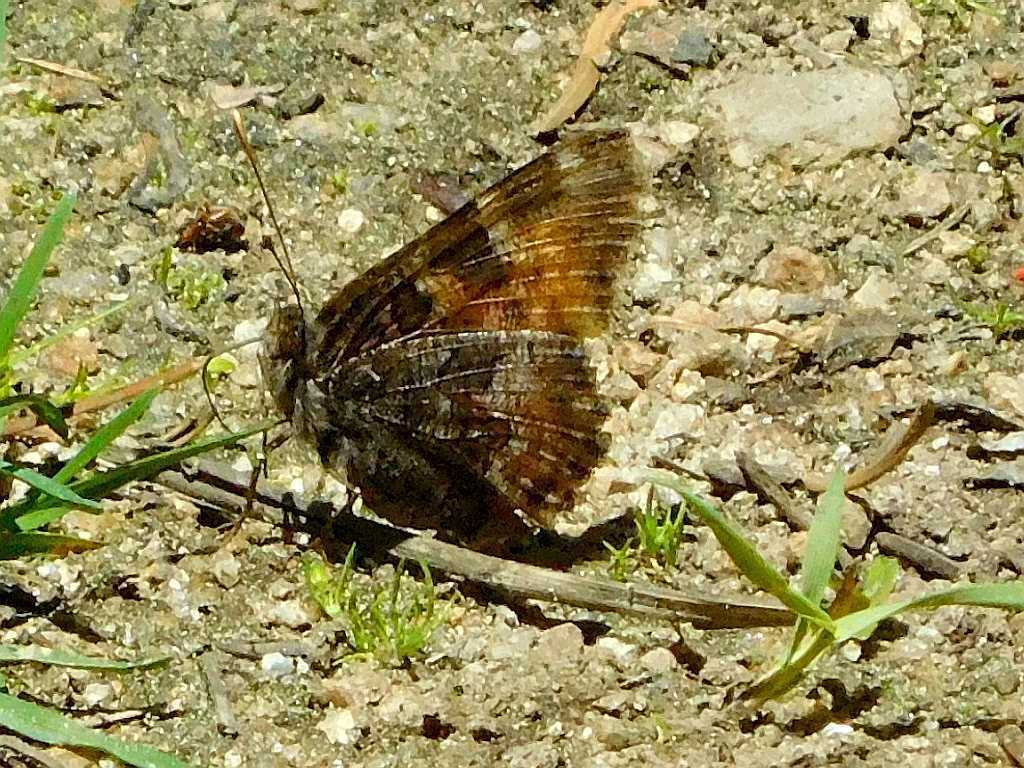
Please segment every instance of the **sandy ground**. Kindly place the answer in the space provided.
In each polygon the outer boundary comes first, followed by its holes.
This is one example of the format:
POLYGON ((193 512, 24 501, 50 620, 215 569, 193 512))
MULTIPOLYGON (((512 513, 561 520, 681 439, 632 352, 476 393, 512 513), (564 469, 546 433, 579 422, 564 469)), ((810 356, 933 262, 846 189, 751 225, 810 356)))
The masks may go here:
MULTIPOLYGON (((706 485, 776 563, 795 572, 803 537, 743 486, 735 452, 747 449, 810 510, 801 479, 871 447, 890 424, 928 398, 982 403, 1024 424, 1019 335, 991 322, 997 307, 1019 302, 1024 181, 1021 171, 1022 10, 1012 2, 972 11, 966 2, 670 2, 630 20, 579 123, 632 129, 651 172, 643 246, 626 272, 613 335, 592 345, 603 387, 615 404, 610 459, 595 477, 593 510, 620 515, 641 497, 610 493, 616 480, 664 455, 714 479, 706 485)), ((139 488, 98 516, 70 515, 67 530, 104 538, 105 548, 58 562, 7 563, 1 576, 11 605, 0 610, 4 642, 37 642, 110 655, 171 655, 166 669, 120 676, 11 667, 9 686, 203 766, 383 766, 868 765, 957 766, 997 764, 1022 715, 1022 620, 997 611, 953 608, 900 617, 871 640, 830 655, 785 701, 750 710, 734 700, 777 656, 783 634, 777 630, 709 632, 593 614, 512 610, 441 587, 445 618, 425 652, 402 666, 346 657, 349 648, 309 598, 299 569, 302 550, 267 525, 248 523, 234 531, 160 488, 139 488), (202 665, 222 678, 238 733, 218 726, 202 665)), ((61 345, 25 376, 37 387, 64 387, 83 362, 93 387, 113 386, 258 331, 284 286, 265 250, 189 254, 172 248, 181 229, 206 202, 240 210, 250 245, 271 231, 221 103, 241 100, 304 287, 317 301, 438 219, 438 210, 414 190, 421 173, 450 174, 471 194, 541 152, 529 128, 559 92, 596 8, 583 0, 195 2, 17 2, 9 24, 12 53, 86 70, 105 86, 10 62, 0 105, 0 249, 9 276, 62 189, 80 193, 76 214, 32 322, 37 337, 126 297, 139 303, 61 345)), ((931 427, 902 466, 859 494, 849 531, 854 550, 869 559, 879 552, 878 533, 895 533, 933 548, 956 570, 935 574, 904 560, 903 595, 949 584, 946 579, 1015 580, 1024 564, 1019 494, 1010 487, 973 488, 970 482, 1013 460, 1014 447, 988 445, 1002 434, 950 417, 931 427)), ((673 568, 636 567, 628 577, 724 593, 745 587, 706 529, 689 528, 673 568)), ((244 351, 218 397, 233 424, 264 413, 254 355, 244 351)), ((163 394, 124 453, 203 407, 197 386, 163 394)), ((283 486, 337 493, 309 456, 291 446, 273 454, 272 477, 283 486)), ((386 584, 390 565, 359 576, 386 584)), ((577 566, 606 574, 607 560, 577 566)))

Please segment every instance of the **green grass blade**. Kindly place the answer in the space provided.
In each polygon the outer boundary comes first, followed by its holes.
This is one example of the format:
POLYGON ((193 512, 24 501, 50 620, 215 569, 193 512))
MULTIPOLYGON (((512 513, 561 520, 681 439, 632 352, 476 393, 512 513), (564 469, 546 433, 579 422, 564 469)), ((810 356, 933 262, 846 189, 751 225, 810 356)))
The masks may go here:
POLYGON ((0 726, 30 739, 52 745, 99 750, 137 768, 190 768, 187 764, 169 754, 144 745, 124 742, 101 732, 84 727, 73 720, 55 711, 4 693, 0 693, 0 726))
POLYGON ((170 658, 166 656, 124 661, 90 656, 76 652, 49 648, 35 645, 23 646, 11 644, 0 644, 0 663, 29 662, 82 669, 121 671, 146 668, 166 664, 170 658))
POLYGON ((765 560, 739 529, 723 514, 701 497, 693 493, 674 476, 661 472, 648 474, 647 478, 650 482, 670 488, 681 495, 692 509, 712 531, 716 538, 739 569, 754 585, 774 596, 799 616, 803 617, 813 624, 833 632, 833 622, 826 612, 790 586, 786 577, 765 560))
POLYGON ((17 466, 4 460, 0 460, 0 473, 9 475, 54 498, 67 503, 74 507, 81 507, 95 509, 102 509, 102 505, 95 501, 78 495, 75 491, 52 478, 48 477, 26 467, 17 466))
MULTIPOLYGON (((859 591, 868 602, 868 607, 873 607, 881 605, 888 599, 893 590, 901 572, 900 564, 896 559, 887 557, 876 557, 865 571, 859 591)), ((876 621, 867 626, 861 631, 854 634, 852 639, 863 641, 869 639, 877 625, 876 621)))
POLYGON ((0 362, 6 363, 18 325, 30 308, 47 264, 52 253, 62 239, 64 227, 72 212, 76 199, 75 194, 63 196, 48 220, 41 234, 21 268, 3 307, 0 311, 0 362))
POLYGON ((861 634, 883 620, 907 611, 951 605, 967 605, 1000 608, 1017 611, 1024 611, 1024 581, 1003 583, 968 584, 928 594, 909 600, 874 606, 836 620, 836 643, 843 642, 861 634))
POLYGON ((57 521, 73 508, 65 505, 43 507, 30 511, 15 518, 10 521, 5 518, 4 523, 12 522, 15 529, 25 532, 40 531, 50 524, 57 521))
POLYGON ((809 530, 800 574, 801 592, 814 605, 820 606, 834 570, 840 544, 842 514, 845 501, 845 473, 837 469, 833 474, 827 490, 818 500, 817 509, 809 530))
POLYGON ((107 472, 97 473, 89 477, 71 484, 69 488, 82 495, 91 498, 100 498, 130 482, 149 479, 162 471, 176 466, 185 460, 238 442, 246 438, 264 431, 276 425, 278 421, 266 421, 254 427, 236 432, 212 437, 176 449, 165 451, 133 461, 107 472))
POLYGON ((160 390, 155 388, 146 392, 135 400, 127 408, 96 431, 80 450, 54 475, 54 480, 63 483, 73 480, 76 475, 97 457, 130 426, 139 420, 147 411, 160 390))
MULTIPOLYGON (((70 484, 67 488, 80 496, 92 499, 100 499, 128 483, 151 478, 160 472, 175 466, 187 459, 237 442, 274 426, 277 421, 266 421, 252 428, 238 432, 217 436, 172 450, 159 453, 125 464, 105 472, 98 472, 70 484)), ((60 517, 66 511, 66 505, 56 503, 48 507, 22 502, 5 510, 0 516, 0 528, 15 526, 20 529, 28 529, 42 520, 51 521, 60 517)))
MULTIPOLYGON (((100 454, 130 426, 145 414, 160 389, 158 387, 146 392, 121 413, 94 433, 87 443, 52 477, 55 481, 66 483, 73 480, 75 476, 100 454)), ((58 519, 69 510, 69 506, 52 506, 52 502, 27 500, 24 504, 15 509, 18 527, 22 530, 34 530, 58 519), (30 509, 37 506, 37 511, 22 513, 22 509, 30 509)), ((13 517, 5 512, 0 521, 9 522, 13 517)))
POLYGON ((895 586, 901 572, 900 564, 895 558, 885 557, 876 557, 865 570, 861 586, 861 592, 869 602, 873 606, 887 600, 895 586))
POLYGON ((16 395, 0 399, 0 417, 5 417, 14 412, 26 409, 30 410, 44 423, 61 437, 67 439, 69 432, 68 426, 59 407, 48 399, 39 395, 16 395))
MULTIPOLYGON (((34 532, 22 532, 12 533, 5 531, 0 531, 0 560, 9 560, 30 555, 39 554, 63 556, 70 553, 87 551, 102 546, 97 542, 71 536, 34 532)), ((64 507, 62 514, 68 510, 64 507)))
POLYGON ((834 639, 826 632, 819 630, 807 638, 783 664, 778 665, 775 669, 744 692, 741 697, 761 702, 779 697, 794 687, 801 679, 811 664, 834 644, 834 639))
POLYGON ((0 69, 6 68, 6 45, 7 33, 6 22, 8 10, 8 0, 0 0, 0 69))

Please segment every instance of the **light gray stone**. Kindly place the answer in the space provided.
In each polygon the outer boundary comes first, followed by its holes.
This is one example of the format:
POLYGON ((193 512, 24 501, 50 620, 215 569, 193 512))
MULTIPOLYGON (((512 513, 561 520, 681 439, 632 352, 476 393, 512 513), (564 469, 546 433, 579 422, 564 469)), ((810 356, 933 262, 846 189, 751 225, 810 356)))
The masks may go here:
POLYGON ((830 70, 750 76, 716 91, 709 102, 717 108, 729 145, 730 157, 736 165, 749 167, 768 154, 784 150, 796 161, 833 163, 857 151, 880 150, 893 146, 904 132, 907 124, 896 99, 892 83, 881 74, 839 66, 830 70))

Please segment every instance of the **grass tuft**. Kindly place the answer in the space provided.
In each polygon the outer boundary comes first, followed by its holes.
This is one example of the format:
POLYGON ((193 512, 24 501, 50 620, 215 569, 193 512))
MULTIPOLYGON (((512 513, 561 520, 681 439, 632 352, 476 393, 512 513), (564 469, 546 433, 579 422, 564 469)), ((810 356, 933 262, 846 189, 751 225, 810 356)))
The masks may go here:
MULTIPOLYGON (((130 482, 146 479, 192 456, 222 447, 269 427, 269 423, 244 432, 223 435, 145 457, 106 471, 93 470, 92 465, 109 446, 147 412, 158 392, 154 389, 144 394, 88 437, 76 453, 50 476, 4 457, 0 462, 0 560, 37 556, 61 556, 99 547, 99 543, 48 531, 47 527, 73 508, 99 509, 103 498, 130 482), (26 495, 16 502, 9 497, 15 480, 29 486, 26 495)), ((64 327, 32 347, 19 349, 15 346, 19 325, 33 306, 50 256, 61 240, 76 199, 72 195, 61 198, 0 306, 0 429, 11 414, 27 410, 65 439, 71 434, 60 403, 49 397, 19 391, 16 366, 72 331, 64 327)), ((0 727, 41 743, 100 751, 139 768, 188 768, 185 763, 168 754, 143 745, 128 743, 81 725, 57 711, 9 694, 0 674, 0 727)), ((121 670, 150 666, 167 660, 124 662, 98 659, 55 649, 0 645, 0 664, 26 661, 87 669, 121 670)), ((0 0, 0 45, 5 31, 6 1, 0 0)), ((85 322, 98 320, 125 305, 119 305, 85 322)))
POLYGON ((411 658, 421 654, 433 635, 446 622, 446 611, 439 608, 436 592, 429 569, 422 563, 424 582, 417 582, 404 574, 404 563, 399 563, 388 585, 376 588, 359 583, 354 578, 355 546, 351 546, 342 568, 335 569, 316 555, 308 554, 302 561, 303 572, 310 594, 328 617, 342 621, 353 655, 372 657, 386 663, 402 664, 411 658))
POLYGON ((604 546, 610 553, 609 572, 614 579, 625 582, 636 569, 649 565, 669 572, 676 567, 679 547, 682 540, 685 521, 685 507, 681 505, 674 507, 666 508, 655 503, 653 495, 648 498, 647 508, 634 516, 635 534, 617 548, 605 541, 604 546))
POLYGON ((796 620, 791 638, 775 667, 744 693, 744 697, 760 701, 781 697, 799 683, 810 666, 822 655, 852 640, 865 640, 873 634, 880 622, 908 611, 951 605, 992 607, 1015 611, 1024 610, 1024 581, 980 584, 966 583, 910 599, 894 601, 889 600, 900 574, 898 563, 890 558, 876 558, 861 574, 854 568, 837 580, 835 569, 840 542, 842 513, 846 503, 844 474, 837 471, 818 503, 800 570, 799 586, 795 586, 760 554, 749 538, 721 512, 700 496, 691 492, 679 478, 664 472, 650 474, 651 482, 674 490, 684 498, 692 511, 709 527, 739 570, 757 586, 773 595, 793 612, 796 620), (834 582, 838 585, 834 599, 827 600, 828 587, 834 582))

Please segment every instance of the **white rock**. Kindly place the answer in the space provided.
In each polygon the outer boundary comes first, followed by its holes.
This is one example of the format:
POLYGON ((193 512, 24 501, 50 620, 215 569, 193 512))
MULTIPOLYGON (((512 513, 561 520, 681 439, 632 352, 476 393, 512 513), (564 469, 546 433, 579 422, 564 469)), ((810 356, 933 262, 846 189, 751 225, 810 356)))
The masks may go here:
POLYGON ((330 708, 315 728, 324 734, 331 743, 343 745, 352 743, 358 735, 355 720, 351 710, 330 708))
POLYGON ((279 652, 271 652, 262 656, 261 661, 261 668, 266 675, 273 678, 279 678, 292 673, 295 669, 294 660, 290 657, 285 656, 279 652))
POLYGON ((896 45, 902 61, 919 53, 923 47, 923 31, 908 3, 904 0, 896 0, 892 2, 882 2, 869 16, 868 25, 873 39, 889 39, 896 45))
POLYGON ((893 204, 893 211, 896 215, 907 218, 921 219, 936 218, 946 212, 952 206, 952 199, 947 182, 947 174, 939 172, 916 171, 900 185, 898 200, 893 204))
POLYGON ((658 262, 648 261, 641 265, 637 273, 632 292, 634 297, 642 299, 656 299, 661 297, 664 288, 675 281, 675 273, 670 267, 658 262))
POLYGON ((972 110, 972 115, 980 121, 986 124, 990 124, 994 122, 996 118, 996 108, 995 104, 991 104, 977 107, 972 110))
POLYGON ((851 298, 851 303, 858 308, 879 310, 884 309, 899 295, 900 289, 894 282, 887 278, 881 270, 876 269, 872 271, 861 287, 851 298))
POLYGON ((673 120, 661 123, 658 127, 658 137, 666 143, 680 151, 685 151, 700 134, 700 129, 697 125, 683 121, 673 120))
POLYGON ((666 439, 678 436, 697 436, 703 431, 705 414, 702 406, 688 403, 675 403, 666 400, 658 412, 653 429, 653 437, 660 439, 666 439))
POLYGON ((641 656, 639 660, 640 666, 649 671, 655 673, 664 673, 673 670, 678 664, 674 654, 667 648, 662 647, 653 649, 641 656))
POLYGON ((1019 415, 1024 415, 1024 378, 1018 375, 1010 375, 1002 373, 991 373, 984 379, 984 387, 986 396, 994 406, 1001 408, 1010 408, 1019 415))
POLYGON ((241 562, 230 552, 222 548, 212 555, 211 561, 211 570, 218 583, 224 588, 229 589, 237 585, 240 579, 241 562))
POLYGON ((312 619, 301 600, 292 599, 276 602, 270 612, 269 618, 273 623, 295 628, 309 625, 312 619))
POLYGON ((103 683, 91 683, 85 686, 83 693, 83 700, 87 707, 94 707, 110 697, 113 691, 111 685, 103 683))
POLYGON ((512 53, 515 55, 532 54, 537 52, 543 46, 543 39, 539 33, 532 29, 528 29, 521 34, 512 44, 512 53))
POLYGON ((974 246, 974 241, 970 238, 958 231, 945 231, 938 234, 938 239, 941 244, 941 255, 949 257, 959 257, 964 255, 974 246))
POLYGON ((342 232, 351 235, 359 231, 365 223, 365 216, 360 210, 353 208, 349 208, 344 210, 339 214, 337 223, 342 232))
POLYGON ((848 48, 855 34, 853 30, 848 28, 832 32, 823 36, 819 42, 820 48, 824 51, 831 53, 839 54, 845 52, 848 48))
POLYGON ((880 73, 845 67, 836 67, 829 70, 747 76, 713 93, 709 101, 719 112, 729 146, 730 157, 736 166, 749 167, 760 156, 785 147, 798 159, 836 161, 853 152, 868 149, 884 149, 894 145, 906 129, 907 122, 901 113, 892 83, 880 73))
POLYGON ((832 722, 825 725, 822 729, 821 733, 823 737, 830 738, 841 738, 850 735, 854 732, 854 728, 848 724, 832 722))
POLYGON ((636 650, 635 646, 626 643, 613 637, 606 637, 601 638, 596 641, 595 646, 609 653, 617 659, 624 660, 632 656, 636 650))

